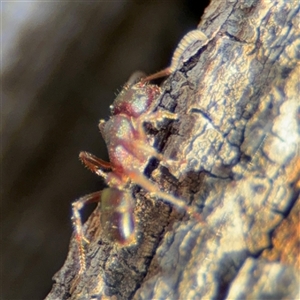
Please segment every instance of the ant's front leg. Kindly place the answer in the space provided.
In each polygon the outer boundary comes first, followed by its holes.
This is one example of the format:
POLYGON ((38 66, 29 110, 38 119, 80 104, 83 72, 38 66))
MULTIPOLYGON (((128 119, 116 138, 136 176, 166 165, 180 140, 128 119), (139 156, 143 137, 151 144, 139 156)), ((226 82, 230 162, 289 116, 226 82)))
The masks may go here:
POLYGON ((145 113, 138 121, 141 122, 145 122, 154 123, 157 127, 157 124, 165 119, 176 120, 178 119, 178 114, 167 111, 163 111, 159 110, 159 111, 149 113, 145 113))

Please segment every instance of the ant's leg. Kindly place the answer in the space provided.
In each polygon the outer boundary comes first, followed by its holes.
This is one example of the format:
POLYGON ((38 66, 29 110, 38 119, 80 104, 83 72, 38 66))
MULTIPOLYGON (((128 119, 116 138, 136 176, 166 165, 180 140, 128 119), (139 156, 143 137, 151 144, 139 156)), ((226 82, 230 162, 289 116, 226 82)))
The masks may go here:
POLYGON ((157 126, 157 123, 162 121, 165 119, 169 119, 174 120, 178 119, 178 115, 176 113, 172 113, 168 111, 160 111, 152 112, 150 108, 149 110, 150 112, 143 113, 139 118, 134 118, 136 119, 131 118, 131 123, 134 128, 138 133, 139 136, 141 140, 146 140, 147 136, 145 132, 143 124, 146 122, 153 123, 157 126))
POLYGON ((154 197, 163 199, 167 202, 178 207, 183 209, 189 214, 195 216, 196 216, 198 220, 200 216, 189 206, 186 203, 186 202, 171 195, 161 191, 158 187, 142 174, 139 172, 135 170, 129 170, 128 174, 132 181, 133 182, 139 185, 144 189, 149 192, 151 196, 155 196, 154 197))
MULTIPOLYGON (((122 139, 122 148, 126 151, 126 155, 129 155, 141 161, 147 160, 151 157, 155 157, 162 162, 164 166, 169 167, 174 167, 174 163, 177 167, 178 162, 170 159, 166 159, 165 156, 160 153, 153 147, 148 143, 148 137, 141 131, 142 136, 139 134, 138 138, 133 142, 128 140, 122 139)), ((117 184, 122 184, 120 181, 119 176, 112 176, 117 172, 110 172, 107 175, 106 182, 111 186, 115 186, 119 188, 117 184), (116 179, 111 180, 111 177, 116 177, 116 179)), ((123 165, 123 169, 131 168, 129 166, 123 165)))
POLYGON ((128 173, 133 182, 139 185, 144 189, 149 192, 150 192, 150 195, 156 198, 160 198, 164 200, 164 201, 183 209, 190 215, 194 217, 197 221, 201 223, 205 223, 202 219, 201 215, 195 211, 192 207, 187 205, 186 202, 180 199, 161 191, 158 186, 153 183, 141 173, 135 170, 132 170, 128 173))
POLYGON ((178 163, 173 160, 169 159, 167 159, 153 147, 143 141, 147 141, 147 138, 143 125, 144 122, 149 122, 156 123, 161 121, 166 118, 169 119, 176 119, 178 118, 177 114, 165 111, 157 111, 153 113, 146 113, 136 120, 132 120, 132 123, 135 129, 138 133, 139 139, 135 143, 135 147, 140 149, 143 154, 144 152, 144 155, 152 156, 158 159, 163 162, 166 167, 170 167, 174 166, 174 162, 177 166, 178 163))
POLYGON ((178 161, 175 161, 171 159, 166 159, 164 155, 158 152, 157 151, 155 148, 150 145, 145 143, 146 142, 139 141, 135 141, 135 145, 134 143, 136 153, 134 155, 139 158, 139 157, 143 158, 154 157, 162 162, 162 166, 163 165, 168 168, 171 168, 178 165, 178 161), (142 153, 138 155, 137 153, 142 153), (139 151, 136 150, 138 149, 139 151))
POLYGON ((178 69, 182 59, 182 57, 184 53, 188 48, 189 47, 197 41, 203 41, 203 47, 206 43, 207 45, 208 39, 207 37, 201 30, 197 29, 189 32, 185 35, 179 43, 178 46, 174 52, 171 63, 171 65, 167 68, 163 70, 146 77, 146 78, 142 79, 142 83, 155 79, 167 76, 173 73, 178 69))
POLYGON ((177 120, 178 118, 178 114, 167 111, 158 111, 154 112, 148 113, 143 114, 142 118, 140 118, 141 121, 139 122, 147 122, 154 123, 156 126, 157 124, 157 123, 162 121, 165 119, 177 120))
POLYGON ((84 163, 87 168, 98 175, 102 177, 106 180, 107 179, 107 175, 103 170, 111 171, 112 170, 112 166, 110 162, 103 161, 103 160, 87 152, 83 151, 79 153, 79 156, 80 160, 84 163))
POLYGON ((83 274, 86 268, 85 255, 83 244, 83 241, 87 243, 89 243, 89 241, 84 236, 82 227, 83 227, 81 220, 80 211, 86 204, 94 203, 95 202, 99 202, 101 199, 102 191, 97 191, 99 192, 92 193, 84 196, 80 198, 76 201, 72 203, 72 220, 75 231, 75 238, 77 245, 79 253, 80 267, 79 274, 83 274))
POLYGON ((146 82, 163 77, 170 76, 168 75, 172 74, 173 70, 172 65, 171 66, 164 69, 155 73, 144 78, 142 80, 143 83, 146 82))

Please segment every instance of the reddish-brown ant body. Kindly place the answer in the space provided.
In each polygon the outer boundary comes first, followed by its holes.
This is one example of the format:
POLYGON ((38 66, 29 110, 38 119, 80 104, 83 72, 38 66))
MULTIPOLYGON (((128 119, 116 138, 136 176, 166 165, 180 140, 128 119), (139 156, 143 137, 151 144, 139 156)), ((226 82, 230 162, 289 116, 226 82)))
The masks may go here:
POLYGON ((184 201, 163 192, 143 174, 146 165, 152 156, 164 162, 165 165, 169 165, 173 161, 166 160, 162 154, 158 153, 152 145, 144 129, 144 122, 158 123, 166 118, 171 119, 176 119, 178 115, 165 111, 153 111, 154 100, 159 96, 160 90, 159 86, 139 82, 133 85, 126 85, 114 101, 114 105, 111 107, 112 115, 108 121, 100 120, 99 127, 101 133, 107 145, 110 162, 106 162, 87 152, 81 152, 79 156, 81 160, 90 170, 104 178, 110 188, 84 196, 73 203, 73 221, 75 228, 75 236, 79 247, 81 266, 80 273, 84 272, 85 268, 83 241, 88 242, 83 233, 79 210, 86 204, 94 202, 101 202, 101 224, 104 235, 110 237, 116 242, 123 245, 130 245, 136 241, 135 232, 135 220, 133 212, 134 203, 130 191, 131 184, 137 184, 143 188, 153 196, 164 200, 177 206, 182 207, 189 211, 190 209, 184 201))
POLYGON ((104 178, 109 188, 82 197, 72 204, 73 212, 73 222, 75 229, 75 236, 80 254, 80 268, 79 275, 85 271, 85 254, 82 241, 88 242, 83 233, 79 210, 86 204, 94 202, 100 202, 101 210, 101 224, 104 235, 123 245, 130 245, 136 242, 135 227, 136 222, 133 211, 134 206, 130 188, 132 183, 139 185, 154 197, 159 198, 184 209, 189 213, 195 214, 191 208, 182 200, 163 192, 143 174, 146 165, 151 157, 155 157, 168 166, 173 162, 168 160, 153 147, 144 129, 144 122, 156 124, 164 119, 177 119, 177 115, 166 111, 154 111, 155 101, 160 94, 160 88, 156 85, 145 83, 153 79, 169 75, 177 69, 186 48, 197 40, 207 41, 207 37, 199 29, 190 32, 182 39, 174 53, 171 65, 162 71, 147 77, 135 84, 128 83, 119 94, 111 107, 112 115, 108 121, 100 120, 99 129, 107 145, 110 162, 106 162, 87 152, 81 152, 79 156, 81 160, 91 171, 104 178))

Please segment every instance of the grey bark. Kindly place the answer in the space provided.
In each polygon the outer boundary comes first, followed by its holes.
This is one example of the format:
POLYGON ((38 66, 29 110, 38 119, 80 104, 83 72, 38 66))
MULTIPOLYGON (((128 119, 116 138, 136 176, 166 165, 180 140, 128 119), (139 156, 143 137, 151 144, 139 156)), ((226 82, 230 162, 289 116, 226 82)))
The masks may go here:
POLYGON ((182 162, 180 168, 149 167, 151 177, 163 191, 175 194, 184 199, 201 214, 203 222, 179 211, 160 201, 154 201, 142 190, 136 190, 136 215, 139 221, 140 239, 136 246, 120 247, 103 237, 99 223, 99 210, 95 210, 85 225, 86 235, 91 242, 86 248, 87 272, 74 283, 78 269, 78 255, 75 242, 71 239, 69 255, 63 267, 54 277, 55 283, 47 299, 264 299, 299 298, 299 237, 296 230, 299 219, 300 160, 299 147, 300 108, 299 103, 300 4, 296 1, 250 1, 213 1, 206 10, 198 27, 208 36, 209 42, 203 48, 195 44, 186 50, 186 56, 193 53, 189 60, 165 81, 161 97, 157 101, 158 107, 176 111, 181 118, 157 134, 158 144, 165 156, 182 162), (278 232, 285 222, 290 222, 291 227, 281 237, 278 232), (277 255, 269 255, 274 250, 277 255))

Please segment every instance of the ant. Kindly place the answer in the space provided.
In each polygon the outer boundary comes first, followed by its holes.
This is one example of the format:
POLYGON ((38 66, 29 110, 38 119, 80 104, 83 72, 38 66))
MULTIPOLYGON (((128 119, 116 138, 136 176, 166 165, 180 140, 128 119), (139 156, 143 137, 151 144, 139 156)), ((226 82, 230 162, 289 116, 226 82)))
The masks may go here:
POLYGON ((72 204, 73 214, 72 218, 75 229, 75 237, 78 247, 80 259, 80 269, 78 275, 83 274, 86 268, 83 243, 89 243, 83 233, 80 211, 84 205, 95 202, 100 202, 101 215, 100 221, 104 234, 121 245, 131 245, 136 243, 135 227, 136 221, 133 213, 134 203, 130 190, 133 184, 137 184, 149 193, 152 197, 160 198, 178 207, 183 208, 190 214, 195 214, 191 207, 187 206, 186 202, 162 191, 143 174, 150 157, 155 157, 168 167, 175 161, 168 160, 152 146, 144 128, 144 123, 151 123, 156 125, 165 119, 178 120, 177 114, 165 111, 154 111, 155 101, 161 93, 161 89, 156 85, 146 83, 153 79, 169 75, 177 69, 181 57, 186 47, 196 40, 205 36, 199 29, 190 32, 183 38, 173 56, 171 66, 162 71, 147 77, 136 83, 131 80, 127 83, 119 94, 110 108, 112 115, 108 121, 100 120, 99 127, 101 133, 107 146, 110 162, 105 161, 87 152, 81 152, 79 157, 86 167, 104 179, 109 187, 103 190, 86 195, 80 198, 72 204))
POLYGON ((177 115, 173 113, 165 111, 153 111, 154 101, 160 94, 160 87, 153 85, 139 82, 133 85, 127 84, 117 97, 111 107, 112 115, 108 121, 100 120, 99 127, 101 133, 107 145, 110 162, 107 162, 87 152, 81 152, 79 158, 89 170, 104 178, 109 187, 103 190, 84 196, 80 198, 72 204, 73 216, 72 218, 75 229, 75 238, 77 242, 80 255, 80 275, 85 271, 85 258, 83 242, 89 243, 84 236, 79 212, 84 205, 95 202, 100 202, 101 210, 101 221, 102 230, 115 241, 122 245, 130 245, 136 242, 135 231, 135 220, 133 212, 133 200, 130 191, 132 184, 137 184, 147 191, 152 196, 163 199, 167 202, 186 209, 187 211, 191 211, 184 201, 163 192, 143 174, 145 167, 148 162, 150 157, 154 157, 160 160, 166 165, 171 165, 173 161, 168 160, 153 147, 144 129, 144 123, 148 122, 156 124, 166 119, 177 119, 177 115))

